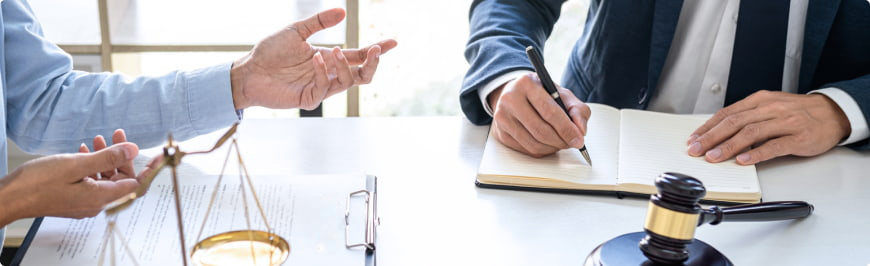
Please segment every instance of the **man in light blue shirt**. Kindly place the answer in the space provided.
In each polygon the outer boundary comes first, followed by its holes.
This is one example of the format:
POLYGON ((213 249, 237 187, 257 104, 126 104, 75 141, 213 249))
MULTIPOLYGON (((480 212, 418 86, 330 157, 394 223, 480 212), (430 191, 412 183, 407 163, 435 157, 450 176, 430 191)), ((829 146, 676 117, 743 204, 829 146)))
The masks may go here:
MULTIPOLYGON (((249 54, 233 62, 191 71, 175 71, 161 76, 132 78, 112 73, 88 73, 72 70, 71 56, 43 37, 41 27, 27 2, 23 0, 0 0, 0 28, 4 38, 0 40, 0 77, 2 104, 0 119, 6 126, 0 137, 12 139, 25 151, 43 154, 73 152, 95 135, 106 134, 117 128, 125 128, 130 141, 146 147, 160 144, 169 131, 178 139, 185 139, 226 127, 240 119, 240 110, 252 106, 313 109, 325 98, 355 85, 369 83, 375 73, 381 54, 395 47, 395 40, 386 40, 361 49, 314 48, 305 40, 314 33, 337 24, 346 16, 342 9, 331 9, 286 27, 259 42, 249 54)), ((80 180, 107 167, 115 169, 120 167, 82 163, 74 166, 80 180)), ((0 143, 0 171, 7 172, 5 141, 0 143)), ((58 176, 69 174, 68 167, 56 171, 58 176)), ((116 186, 121 190, 131 191, 133 186, 116 186)), ((117 148, 128 152, 115 154, 130 154, 131 148, 117 148)), ((0 182, 0 194, 3 186, 11 182, 0 182)), ((93 199, 81 198, 85 202, 93 199)))

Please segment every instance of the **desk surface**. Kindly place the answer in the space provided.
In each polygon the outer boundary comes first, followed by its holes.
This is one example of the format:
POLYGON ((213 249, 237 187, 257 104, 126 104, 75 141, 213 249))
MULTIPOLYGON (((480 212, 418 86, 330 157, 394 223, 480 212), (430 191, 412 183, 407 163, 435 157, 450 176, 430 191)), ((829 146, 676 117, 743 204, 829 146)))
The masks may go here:
MULTIPOLYGON (((411 117, 405 118, 357 118, 266 120, 245 120, 239 130, 241 150, 252 175, 281 175, 359 173, 371 173, 379 176, 379 194, 378 265, 580 265, 593 248, 605 241, 622 234, 641 230, 647 206, 647 200, 485 189, 476 187, 474 181, 488 127, 474 126, 461 117, 411 117)), ((811 158, 782 158, 759 165, 758 169, 765 201, 802 200, 815 204, 815 213, 805 220, 758 223, 727 223, 714 226, 705 225, 697 230, 696 237, 716 247, 738 265, 865 265, 870 262, 870 225, 870 213, 863 209, 870 204, 870 163, 870 153, 860 153, 844 148, 838 148, 822 156, 811 158)), ((219 174, 223 154, 216 157, 186 157, 185 161, 208 173, 219 174)), ((220 132, 181 143, 182 150, 196 150, 213 145, 220 132)), ((159 149, 143 150, 143 155, 156 155, 159 149)))

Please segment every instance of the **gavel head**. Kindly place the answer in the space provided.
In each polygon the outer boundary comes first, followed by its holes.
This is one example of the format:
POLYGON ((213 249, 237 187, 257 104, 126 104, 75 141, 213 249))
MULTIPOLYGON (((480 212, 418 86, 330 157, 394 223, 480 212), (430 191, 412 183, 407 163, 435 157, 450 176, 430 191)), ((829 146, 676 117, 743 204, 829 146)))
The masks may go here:
POLYGON ((668 172, 660 175, 655 181, 658 193, 651 196, 644 228, 647 235, 640 241, 639 246, 644 255, 651 261, 664 264, 679 264, 688 259, 687 245, 693 241, 695 229, 698 225, 702 209, 697 202, 706 195, 706 191, 702 183, 693 177, 677 173, 668 172))

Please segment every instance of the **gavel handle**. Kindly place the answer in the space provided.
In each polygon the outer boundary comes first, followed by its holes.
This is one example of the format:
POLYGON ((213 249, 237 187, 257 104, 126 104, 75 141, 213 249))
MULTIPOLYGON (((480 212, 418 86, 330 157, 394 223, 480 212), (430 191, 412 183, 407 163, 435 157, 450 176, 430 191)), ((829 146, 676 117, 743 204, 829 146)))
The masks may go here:
POLYGON ((736 221, 740 222, 749 221, 768 221, 785 220, 801 218, 809 216, 813 211, 813 205, 802 201, 781 201, 777 202, 768 202, 756 204, 751 204, 725 208, 713 207, 703 211, 698 226, 708 223, 715 225, 723 221, 736 221))

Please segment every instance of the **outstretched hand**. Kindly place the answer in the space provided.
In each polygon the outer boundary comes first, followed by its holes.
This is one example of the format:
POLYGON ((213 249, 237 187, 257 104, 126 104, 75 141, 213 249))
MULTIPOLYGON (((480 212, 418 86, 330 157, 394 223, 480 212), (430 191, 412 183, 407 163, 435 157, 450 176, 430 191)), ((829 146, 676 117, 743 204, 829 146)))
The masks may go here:
POLYGON ((316 108, 323 99, 347 89, 351 86, 370 83, 379 64, 379 56, 395 47, 398 42, 390 39, 359 49, 320 48, 311 46, 307 41, 310 36, 319 31, 336 25, 344 19, 345 13, 343 9, 337 8, 324 11, 304 20, 295 23, 269 36, 257 44, 249 54, 234 62, 231 72, 231 78, 234 104, 237 110, 253 106, 261 106, 271 108, 301 108, 310 110, 316 108))

